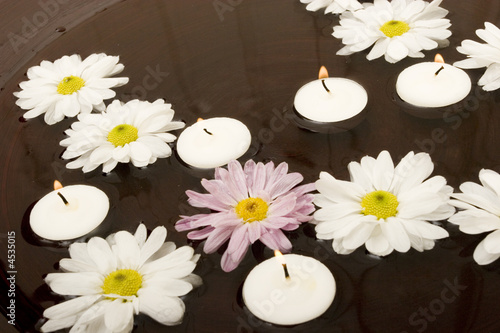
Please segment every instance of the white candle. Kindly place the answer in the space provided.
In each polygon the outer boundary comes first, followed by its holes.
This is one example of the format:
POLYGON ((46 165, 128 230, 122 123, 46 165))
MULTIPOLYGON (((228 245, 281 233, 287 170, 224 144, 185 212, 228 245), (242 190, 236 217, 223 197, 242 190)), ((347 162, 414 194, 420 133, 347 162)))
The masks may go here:
POLYGON ((90 232, 98 226, 103 221, 107 214, 109 209, 109 200, 106 194, 96 187, 84 185, 70 185, 50 192, 37 202, 33 208, 30 215, 30 224, 33 231, 40 237, 50 240, 68 240, 80 237, 90 232), (66 200, 67 204, 63 201, 66 200))
POLYGON ((291 254, 283 256, 289 273, 289 278, 285 278, 283 266, 276 257, 267 260, 256 266, 249 274, 244 283, 242 293, 244 302, 250 311, 257 317, 268 322, 280 325, 294 325, 306 322, 322 315, 330 306, 334 298, 336 290, 335 279, 327 267, 315 259, 305 256, 291 254))
POLYGON ((191 126, 185 129, 180 135, 177 141, 177 151, 180 158, 189 165, 199 168, 215 168, 226 164, 230 161, 240 157, 249 149, 251 142, 251 134, 247 127, 241 122, 235 119, 223 117, 217 117, 204 120, 200 120, 191 126))
POLYGON ((308 119, 319 122, 337 122, 349 119, 359 114, 366 106, 368 99, 367 92, 361 85, 354 81, 343 78, 329 78, 325 68, 323 66, 320 71, 319 79, 308 83, 301 87, 297 92, 294 99, 294 105, 295 109, 299 114, 308 119))
POLYGON ((463 70, 448 64, 441 62, 442 57, 438 54, 435 62, 425 62, 413 65, 402 71, 398 77, 396 84, 396 89, 400 98, 406 102, 419 107, 429 107, 431 108, 442 107, 454 104, 465 98, 469 93, 471 89, 471 81, 469 77, 463 70))

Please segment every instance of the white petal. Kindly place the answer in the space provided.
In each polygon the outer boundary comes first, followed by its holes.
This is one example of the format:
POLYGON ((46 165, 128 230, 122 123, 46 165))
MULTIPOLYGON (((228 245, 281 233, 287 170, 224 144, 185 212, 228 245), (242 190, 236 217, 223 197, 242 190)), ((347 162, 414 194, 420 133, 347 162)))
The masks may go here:
POLYGON ((315 185, 317 190, 323 195, 335 202, 343 202, 348 201, 359 202, 361 197, 365 194, 361 187, 359 185, 349 182, 345 181, 337 180, 327 173, 322 171, 320 174, 320 179, 316 181, 315 185))
POLYGON ((87 248, 90 256, 98 268, 100 273, 106 275, 117 269, 117 262, 115 256, 112 251, 108 243, 103 239, 99 237, 94 237, 89 240, 87 248))
POLYGON ((356 249, 360 246, 364 244, 369 238, 377 223, 362 223, 348 235, 343 238, 342 244, 344 248, 349 249, 356 249))
POLYGON ((41 332, 52 332, 60 330, 74 325, 78 317, 75 315, 72 316, 55 319, 51 319, 44 323, 40 329, 41 332))
POLYGON ((140 304, 139 308, 140 312, 145 314, 164 325, 172 326, 181 323, 184 315, 185 307, 184 303, 177 297, 171 297, 160 290, 154 289, 142 289, 138 291, 140 304))
POLYGON ((138 244, 142 249, 142 247, 146 241, 147 237, 147 230, 144 224, 142 223, 140 223, 134 235, 135 239, 136 238, 138 244))
POLYGON ((195 274, 189 274, 189 275, 183 278, 182 279, 182 280, 192 284, 193 288, 196 288, 202 285, 203 283, 201 277, 195 274))
POLYGON ((120 267, 124 268, 137 270, 139 266, 140 254, 140 249, 138 244, 134 236, 128 232, 124 231, 120 231, 115 234, 114 240, 115 238, 116 243, 113 247, 115 254, 119 260, 120 267))
POLYGON ((103 277, 101 274, 93 272, 80 272, 78 273, 52 273, 48 274, 45 280, 52 290, 57 293, 63 295, 91 295, 98 294, 102 291, 101 287, 103 282, 103 277))
POLYGON ((493 232, 486 237, 483 241, 483 245, 485 250, 489 253, 494 254, 500 254, 500 230, 496 230, 498 231, 493 232))
POLYGON ((335 239, 332 243, 332 247, 336 253, 346 255, 351 253, 354 252, 354 249, 345 249, 342 245, 342 239, 335 239))
POLYGON ((388 254, 393 251, 389 243, 383 234, 378 224, 374 229, 369 239, 365 243, 366 249, 371 253, 376 255, 383 256, 388 254))
POLYGON ((491 231, 495 230, 500 229, 500 218, 493 214, 477 209, 472 209, 474 210, 461 211, 457 213, 453 216, 449 218, 449 222, 456 224, 458 224, 461 231, 468 234, 477 234, 491 231))
POLYGON ((101 298, 101 295, 89 295, 79 297, 57 304, 47 309, 43 312, 43 316, 49 319, 53 319, 62 318, 74 315, 88 308, 100 298, 101 298))
POLYGON ((389 44, 387 48, 387 55, 396 61, 393 62, 396 62, 408 56, 409 51, 406 45, 401 42, 400 40, 396 39, 392 39, 389 44))
POLYGON ((390 40, 389 38, 382 38, 377 41, 374 45, 370 52, 367 56, 367 59, 371 61, 380 57, 386 53, 390 40))
POLYGON ((98 266, 97 268, 94 263, 90 264, 81 261, 65 258, 64 258, 59 261, 60 268, 66 272, 99 272, 98 266))
POLYGON ((314 214, 314 218, 319 221, 333 221, 343 217, 349 215, 357 213, 360 214, 362 208, 360 203, 353 203, 347 202, 349 203, 332 204, 326 207, 316 210, 314 214))
POLYGON ((445 229, 424 221, 408 220, 404 220, 402 224, 407 231, 409 233, 418 237, 432 240, 435 239, 440 239, 445 238, 449 236, 448 232, 445 229))
POLYGON ((399 204, 398 209, 398 217, 409 219, 418 217, 422 215, 431 213, 439 207, 443 203, 438 194, 426 193, 426 196, 422 197, 419 192, 414 193, 412 192, 407 192, 402 195, 398 197, 399 204))
POLYGON ((126 328, 133 317, 133 307, 132 302, 124 302, 120 299, 116 299, 110 303, 106 305, 104 319, 106 327, 112 332, 118 332, 122 331, 126 328))
POLYGON ((406 252, 410 249, 411 245, 408 235, 406 232, 399 219, 395 218, 388 218, 385 222, 380 224, 382 232, 388 241, 391 246, 396 250, 400 252, 406 252))
POLYGON ((181 279, 186 277, 190 275, 196 267, 196 263, 192 261, 186 261, 175 266, 171 268, 149 274, 143 274, 144 278, 148 280, 153 278, 161 280, 172 279, 181 279))
POLYGON ((111 158, 114 148, 112 145, 106 145, 108 144, 97 147, 92 153, 91 153, 89 158, 91 162, 92 163, 97 164, 101 164, 105 162, 111 158))
POLYGON ((476 262, 480 265, 486 265, 491 263, 498 259, 500 257, 500 253, 494 253, 494 254, 487 252, 485 248, 484 247, 484 240, 478 244, 474 252, 473 257, 476 262))
POLYGON ((154 253, 160 249, 164 242, 167 234, 166 228, 162 226, 155 228, 152 232, 148 238, 146 242, 140 251, 140 256, 139 265, 144 264, 154 253))
POLYGON ((130 145, 128 144, 123 145, 125 146, 117 147, 115 148, 112 153, 113 158, 119 162, 124 163, 128 163, 130 160, 130 145))
POLYGON ((356 227, 360 223, 362 215, 357 214, 353 214, 345 217, 336 219, 337 220, 324 222, 319 221, 315 229, 317 233, 317 237, 321 239, 328 239, 332 237, 325 238, 321 235, 327 235, 333 233, 338 233, 339 229, 343 231, 341 234, 337 234, 337 238, 350 233, 352 229, 356 227))
POLYGON ((160 277, 154 275, 144 281, 144 288, 151 288, 155 290, 159 289, 167 295, 170 296, 183 296, 189 293, 193 288, 191 284, 183 280, 160 277))
POLYGON ((376 162, 373 169, 373 183, 374 187, 378 190, 383 190, 388 191, 391 185, 394 175, 394 165, 390 155, 387 151, 382 151, 377 158, 376 162))
POLYGON ((146 263, 141 269, 141 274, 146 274, 158 271, 167 269, 183 263, 190 260, 193 256, 194 252, 193 248, 187 246, 183 246, 170 253, 159 259, 146 263))
POLYGON ((135 166, 140 167, 146 166, 152 155, 151 149, 145 145, 137 141, 130 143, 130 156, 132 161, 135 166))

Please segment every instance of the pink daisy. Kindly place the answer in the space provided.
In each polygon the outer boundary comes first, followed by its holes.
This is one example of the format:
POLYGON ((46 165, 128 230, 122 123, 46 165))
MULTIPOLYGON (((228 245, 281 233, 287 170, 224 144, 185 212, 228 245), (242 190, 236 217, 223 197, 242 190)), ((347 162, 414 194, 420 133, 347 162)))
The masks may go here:
POLYGON ((231 161, 228 165, 228 169, 220 168, 215 168, 215 179, 211 180, 202 179, 201 184, 209 193, 203 194, 187 190, 188 201, 193 207, 208 208, 215 212, 207 214, 199 214, 192 216, 183 216, 176 224, 176 230, 181 231, 197 229, 188 233, 188 239, 199 240, 206 239, 203 252, 212 253, 229 240, 228 246, 222 257, 221 262, 222 269, 227 272, 231 271, 237 267, 247 252, 249 245, 258 240, 271 249, 278 249, 283 252, 289 252, 292 247, 291 243, 281 230, 291 231, 297 229, 300 224, 309 221, 312 217, 308 215, 314 211, 313 194, 307 194, 315 189, 314 183, 294 187, 304 180, 300 173, 288 173, 288 165, 284 162, 275 167, 273 162, 256 164, 253 160, 249 160, 243 168, 238 161, 231 161))

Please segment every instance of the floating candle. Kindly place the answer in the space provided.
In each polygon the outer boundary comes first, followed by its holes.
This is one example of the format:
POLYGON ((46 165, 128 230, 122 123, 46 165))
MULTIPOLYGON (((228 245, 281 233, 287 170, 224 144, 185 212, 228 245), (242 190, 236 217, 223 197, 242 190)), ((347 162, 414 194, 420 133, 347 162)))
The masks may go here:
POLYGON ((179 156, 185 163, 198 168, 215 168, 226 164, 230 161, 240 157, 249 149, 251 142, 251 134, 247 127, 241 122, 235 119, 223 117, 217 117, 205 120, 201 119, 197 122, 183 131, 180 135, 177 141, 177 151, 179 156))
POLYGON ((365 107, 368 100, 368 96, 366 91, 361 85, 354 81, 343 78, 330 78, 325 67, 322 66, 318 75, 319 79, 308 83, 301 87, 297 92, 295 96, 294 103, 295 110, 302 116, 310 120, 318 122, 340 122, 354 117, 360 113, 365 107))
POLYGON ((327 267, 317 260, 310 257, 292 254, 284 255, 280 260, 278 252, 277 257, 269 259, 256 266, 249 274, 244 283, 242 293, 244 302, 248 308, 256 317, 271 323, 281 325, 294 325, 306 322, 322 315, 330 306, 334 298, 336 290, 335 279, 327 267))
POLYGON ((54 184, 54 190, 38 201, 33 208, 30 215, 30 224, 33 231, 40 237, 50 240, 68 240, 80 237, 90 232, 94 229, 103 221, 107 214, 109 209, 109 200, 105 193, 96 187, 84 185, 74 185, 63 187, 57 180, 54 184))
POLYGON ((431 108, 442 107, 454 104, 465 98, 469 93, 471 89, 471 81, 468 75, 462 70, 449 64, 445 64, 441 55, 437 54, 434 62, 427 62, 419 63, 409 67, 402 71, 398 77, 396 84, 396 89, 399 96, 402 100, 415 106, 431 108))

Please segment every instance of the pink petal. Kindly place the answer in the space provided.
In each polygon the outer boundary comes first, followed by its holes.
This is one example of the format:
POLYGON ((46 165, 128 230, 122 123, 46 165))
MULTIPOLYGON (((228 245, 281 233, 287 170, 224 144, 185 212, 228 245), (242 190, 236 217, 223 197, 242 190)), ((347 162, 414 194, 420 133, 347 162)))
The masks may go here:
POLYGON ((188 200, 189 204, 195 207, 199 207, 203 208, 204 207, 217 211, 226 211, 232 207, 221 202, 217 198, 210 194, 203 194, 188 190, 186 193, 189 199, 188 200))
POLYGON ((216 228, 210 227, 205 227, 207 228, 203 228, 203 229, 190 232, 187 234, 187 238, 193 240, 199 240, 207 238, 215 229, 216 228))
POLYGON ((294 188, 290 191, 294 193, 298 196, 298 197, 310 192, 314 191, 316 188, 315 184, 313 183, 308 183, 310 184, 305 184, 294 188))
POLYGON ((245 180, 240 180, 244 182, 243 185, 239 183, 236 185, 231 174, 229 171, 223 168, 216 168, 218 169, 216 173, 217 175, 224 184, 232 197, 236 199, 236 201, 240 201, 248 197, 245 180))
POLYGON ((235 206, 238 202, 236 198, 231 195, 228 190, 224 183, 220 180, 210 180, 202 179, 201 183, 204 188, 215 198, 223 204, 230 206, 235 206))
POLYGON ((250 243, 254 244, 253 243, 260 238, 261 235, 263 230, 261 223, 257 221, 255 221, 247 224, 248 236, 250 243))
POLYGON ((248 226, 245 224, 243 224, 238 227, 234 229, 229 243, 228 246, 227 252, 232 255, 236 256, 236 257, 243 251, 242 248, 247 248, 250 243, 248 237, 248 231, 247 233, 248 226))
POLYGON ((246 176, 240 163, 236 161, 231 161, 228 165, 228 169, 230 177, 235 186, 238 190, 239 195, 237 200, 241 200, 247 197, 248 193, 248 189, 246 185, 246 176))
POLYGON ((240 227, 233 235, 229 243, 228 248, 223 255, 221 261, 221 266, 224 271, 227 272, 234 270, 240 263, 247 252, 250 244, 245 227, 240 227))
POLYGON ((300 223, 295 219, 290 217, 280 216, 274 216, 267 218, 264 223, 263 221, 262 223, 266 228, 271 229, 280 229, 290 224, 294 224, 299 225, 300 223))
POLYGON ((250 188, 251 188, 253 180, 253 175, 256 165, 256 164, 253 160, 249 160, 245 163, 244 167, 244 171, 246 178, 246 183, 249 189, 250 188))
POLYGON ((249 193, 251 197, 254 197, 264 190, 266 181, 266 178, 265 167, 263 163, 258 163, 255 168, 252 177, 252 184, 250 188, 249 186, 249 193))
MULTIPOLYGON (((283 176, 287 174, 288 170, 288 164, 285 162, 283 162, 279 164, 273 172, 272 174, 272 178, 274 179, 278 179, 283 176)), ((267 163, 270 164, 272 164, 272 162, 267 163)))
POLYGON ((268 247, 273 250, 277 249, 283 252, 289 252, 292 247, 290 240, 285 236, 281 230, 277 229, 271 229, 267 233, 263 233, 260 239, 261 242, 268 247))
MULTIPOLYGON (((265 164, 266 178, 266 185, 265 190, 268 191, 269 191, 270 186, 272 186, 273 180, 278 180, 279 178, 279 176, 274 176, 275 169, 274 164, 271 160, 270 162, 269 162, 265 164)), ((286 173, 287 172, 283 173, 286 174, 286 173)))
POLYGON ((221 259, 221 267, 225 272, 229 272, 235 269, 239 264, 239 262, 234 262, 226 250, 223 255, 221 259))
POLYGON ((204 252, 208 254, 215 252, 223 243, 227 241, 233 232, 233 230, 229 228, 223 228, 219 229, 214 229, 213 231, 208 237, 205 243, 204 248, 204 252))
POLYGON ((295 194, 294 193, 290 193, 285 196, 280 197, 277 199, 269 206, 268 213, 269 216, 283 216, 291 212, 295 206, 296 200, 295 194))
POLYGON ((290 173, 292 174, 287 174, 283 176, 276 182, 273 185, 269 191, 272 198, 275 198, 289 191, 303 180, 303 176, 301 174, 297 173, 290 173))
MULTIPOLYGON (((299 224, 289 224, 287 225, 282 227, 279 229, 286 231, 291 231, 296 230, 299 226, 299 224)), ((312 220, 312 217, 311 218, 312 220)))

